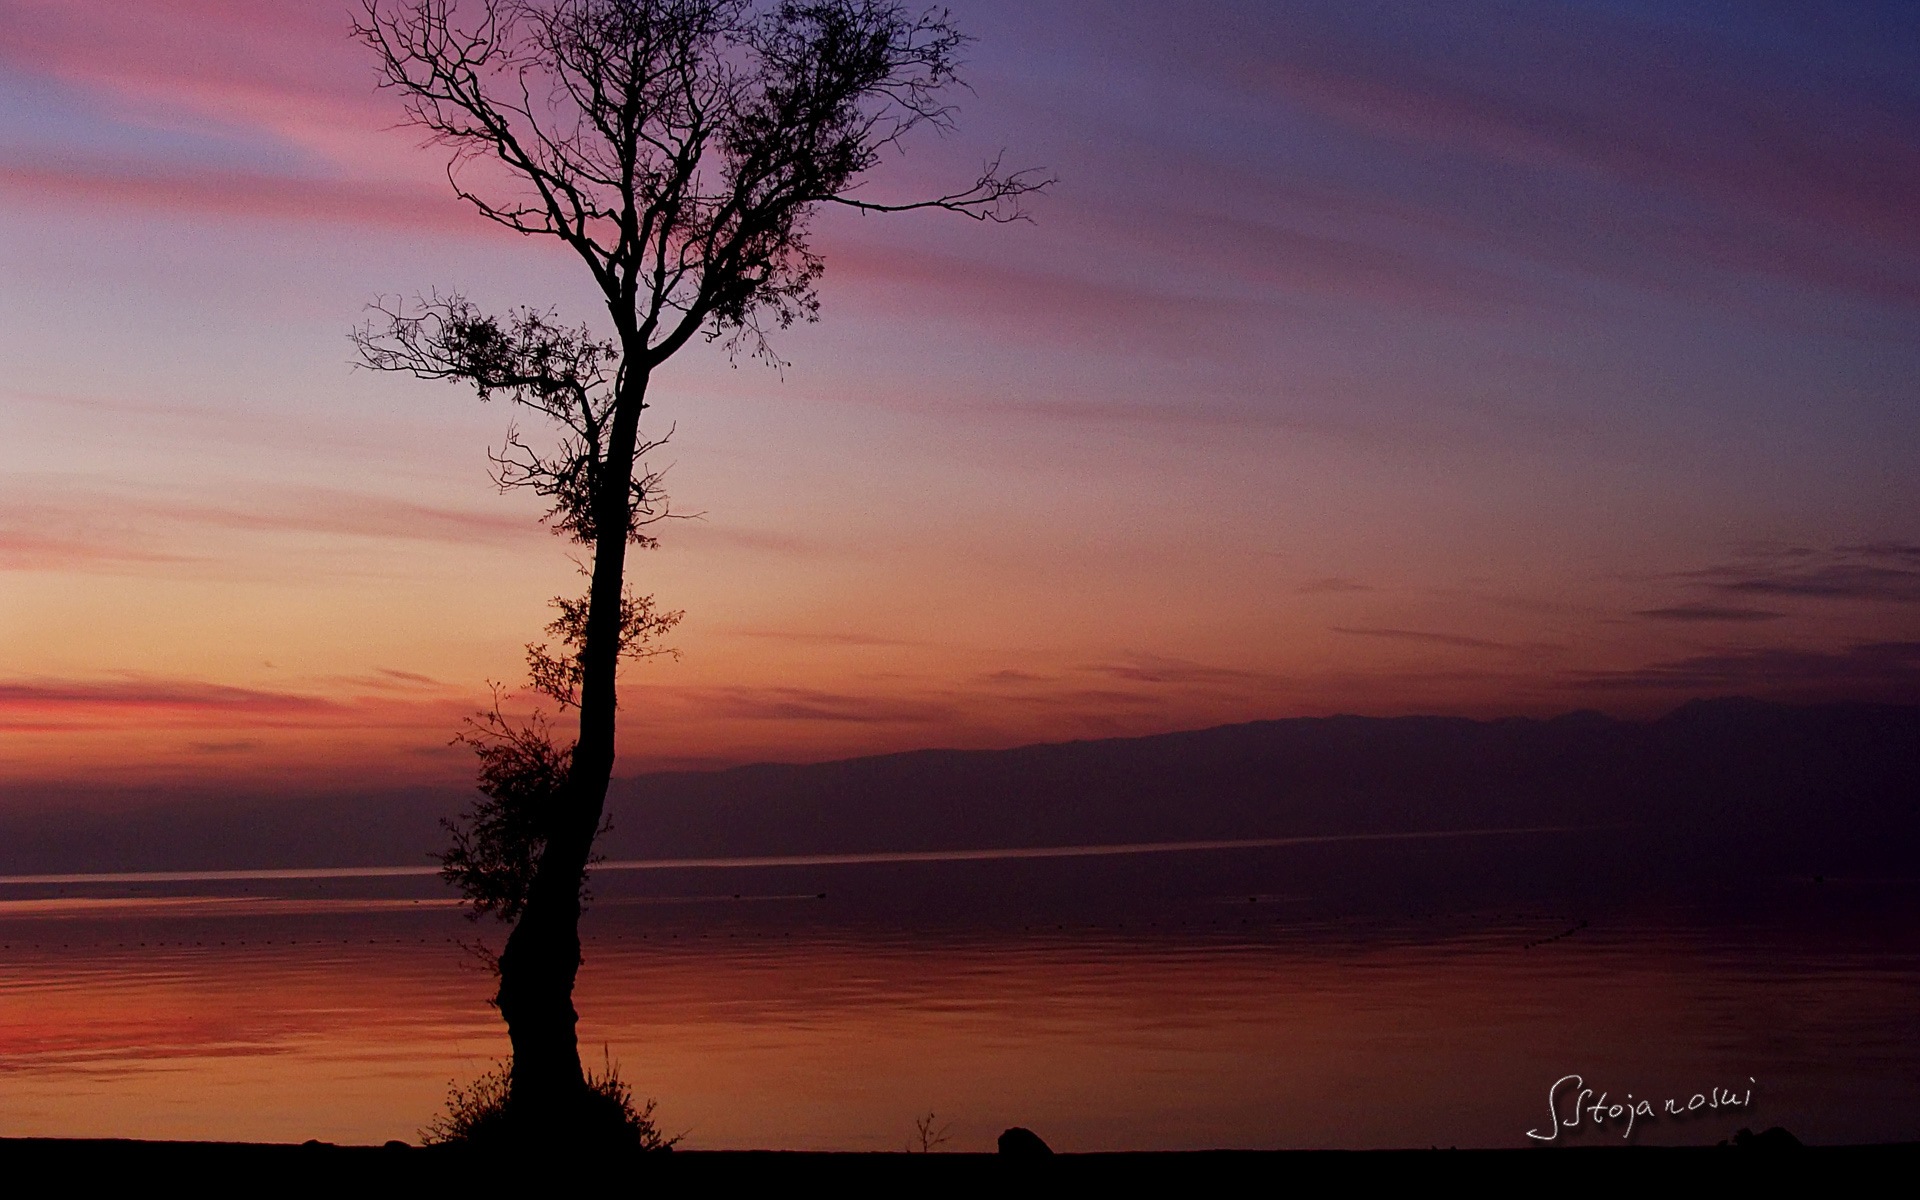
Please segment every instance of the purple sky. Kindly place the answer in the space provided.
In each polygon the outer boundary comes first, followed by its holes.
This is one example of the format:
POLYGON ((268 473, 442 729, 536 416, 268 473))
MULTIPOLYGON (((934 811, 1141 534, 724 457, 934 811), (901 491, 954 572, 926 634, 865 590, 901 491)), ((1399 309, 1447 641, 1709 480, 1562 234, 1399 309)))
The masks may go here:
MULTIPOLYGON (((998 149, 1060 177, 1031 224, 1002 229, 931 217, 822 219, 823 321, 781 336, 782 373, 696 346, 673 362, 659 392, 676 506, 707 517, 670 528, 640 585, 687 614, 680 661, 636 668, 623 697, 625 766, 824 756, 925 745, 989 745, 1323 712, 1653 712, 1700 694, 1920 699, 1920 9, 1910 4, 954 4, 955 21, 977 38, 957 135, 918 143, 871 184, 881 198, 964 180, 998 149)), ((462 212, 347 32, 345 7, 303 2, 0 0, 0 780, 455 777, 467 764, 444 740, 493 679, 510 682, 573 569, 528 498, 493 495, 483 459, 508 417, 455 390, 352 371, 345 335, 372 296, 459 287, 490 308, 525 302, 592 320, 590 286, 563 250, 511 237, 462 212)))

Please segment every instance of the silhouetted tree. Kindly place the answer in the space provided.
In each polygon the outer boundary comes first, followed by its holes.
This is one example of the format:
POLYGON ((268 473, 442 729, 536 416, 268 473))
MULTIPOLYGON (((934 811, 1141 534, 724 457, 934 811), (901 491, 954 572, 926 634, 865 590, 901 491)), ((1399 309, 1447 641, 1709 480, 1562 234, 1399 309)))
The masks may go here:
POLYGON ((561 749, 539 728, 477 727, 485 801, 447 861, 475 902, 516 920, 499 963, 498 1001, 514 1047, 507 1108, 538 1137, 561 1132, 585 1093, 571 995, 580 960, 581 891, 615 758, 616 670, 623 652, 641 652, 673 619, 626 591, 626 552, 663 508, 658 479, 639 465, 650 444, 639 433, 653 371, 696 337, 771 359, 766 332, 815 318, 822 261, 808 244, 809 221, 824 204, 882 213, 931 208, 999 222, 1021 217, 1020 201, 1050 181, 990 164, 968 188, 926 199, 887 204, 856 197, 859 181, 916 128, 950 126, 962 37, 943 10, 914 13, 892 0, 366 0, 354 32, 377 56, 382 84, 402 95, 406 119, 450 152, 448 176, 457 195, 487 219, 519 233, 555 238, 576 253, 603 294, 614 337, 602 340, 533 308, 487 317, 458 295, 385 306, 355 335, 367 366, 465 382, 551 418, 562 431, 558 449, 538 452, 514 430, 495 459, 498 482, 547 496, 554 526, 592 549, 587 596, 562 604, 561 652, 534 655, 535 684, 578 710, 578 739, 561 749))

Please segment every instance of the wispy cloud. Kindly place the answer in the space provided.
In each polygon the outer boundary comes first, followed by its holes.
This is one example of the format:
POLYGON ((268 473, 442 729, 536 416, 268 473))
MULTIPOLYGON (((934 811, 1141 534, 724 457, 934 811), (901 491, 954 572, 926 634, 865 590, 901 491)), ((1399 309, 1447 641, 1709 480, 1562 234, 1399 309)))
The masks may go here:
POLYGON ((1078 721, 1096 721, 1109 714, 1143 711, 1164 711, 1166 701, 1153 691, 1137 690, 1130 691, 1108 688, 1069 687, 1025 697, 1027 703, 1050 711, 1070 713, 1078 721))
POLYGON ((896 638, 854 631, 841 632, 743 629, 722 630, 728 636, 830 646, 863 647, 909 647, 927 645, 924 641, 896 638))
MULTIPOLYGON (((1786 40, 1755 33, 1795 21, 1775 14, 1703 28, 1650 9, 1634 16, 1615 8, 1413 4, 1360 6, 1219 7, 1199 32, 1183 7, 1114 21, 1110 35, 1136 57, 1126 64, 1171 94, 1214 97, 1213 108, 1229 124, 1255 106, 1275 130, 1306 124, 1316 142, 1349 148, 1366 169, 1348 172, 1312 152, 1288 154, 1265 172, 1250 171, 1242 144, 1210 164, 1194 151, 1205 139, 1143 141, 1109 170, 1137 178, 1142 161, 1162 166, 1183 153, 1176 184, 1205 205, 1213 196, 1248 197, 1253 229, 1237 230, 1227 216, 1211 249, 1225 270, 1309 279, 1326 292, 1408 306, 1500 305, 1502 296, 1532 290, 1532 300, 1588 307, 1603 300, 1584 281, 1593 279, 1750 310, 1750 280, 1920 306, 1920 235, 1910 217, 1910 198, 1920 186, 1920 126, 1906 92, 1911 58, 1856 43, 1885 17, 1809 22, 1786 40), (1323 245, 1259 232, 1262 223, 1324 239, 1323 245)), ((1181 220, 1132 221, 1142 247, 1167 232, 1185 241, 1181 220)))
POLYGON ((782 554, 818 556, 829 551, 822 541, 783 531, 734 527, 705 520, 689 520, 676 523, 673 528, 673 545, 684 541, 714 544, 744 550, 782 554))
POLYGON ((1091 665, 1083 669, 1091 673, 1130 682, 1153 684, 1201 685, 1240 685, 1265 682, 1271 677, 1263 672, 1204 664, 1176 658, 1147 655, 1132 660, 1091 665))
POLYGON ((1862 642, 1832 651, 1785 648, 1761 648, 1725 651, 1655 662, 1636 669, 1580 673, 1569 681, 1573 686, 1602 689, 1683 691, 1705 694, 1737 692, 1797 698, 1920 700, 1920 641, 1862 642))
POLYGON ((1506 643, 1468 636, 1426 631, 1391 628, 1372 628, 1332 627, 1331 632, 1346 635, 1415 642, 1469 649, 1509 649, 1506 643))
POLYGON ((1726 593, 1833 599, 1858 599, 1889 600, 1904 603, 1920 603, 1920 571, 1860 564, 1835 564, 1803 571, 1746 574, 1709 582, 1710 587, 1726 593))
POLYGON ((388 668, 377 668, 376 672, 380 676, 401 682, 434 686, 442 686, 440 682, 429 676, 417 673, 388 668))
POLYGON ((1470 6, 1419 10, 1402 36, 1357 42, 1359 26, 1321 21, 1278 46, 1238 43, 1235 64, 1241 78, 1358 127, 1444 152, 1647 185, 1659 181, 1726 208, 1752 207, 1785 219, 1851 228, 1908 244, 1919 241, 1906 210, 1920 180, 1911 113, 1887 104, 1864 71, 1847 87, 1834 87, 1814 57, 1788 57, 1757 39, 1736 42, 1655 18, 1557 8, 1498 22, 1477 19, 1470 6), (1523 73, 1510 69, 1518 46, 1533 68, 1523 73))
POLYGON ((0 190, 17 198, 37 200, 69 208, 77 204, 218 216, 331 223, 467 234, 484 233, 482 223, 452 202, 445 193, 423 187, 376 182, 282 176, 230 170, 169 171, 128 163, 97 163, 85 166, 14 161, 0 161, 0 190))
POLYGON ((167 565, 204 561, 201 557, 152 550, 126 544, 119 540, 92 540, 82 537, 49 535, 0 525, 0 570, 69 570, 77 568, 99 571, 127 570, 144 566, 167 565))
POLYGON ((39 407, 68 428, 83 429, 96 425, 109 426, 132 437, 199 447, 222 446, 257 448, 278 453, 290 444, 341 452, 360 464, 389 463, 404 471, 419 464, 409 444, 430 435, 427 427, 341 421, 322 413, 294 411, 267 402, 264 396, 236 403, 217 404, 172 398, 24 390, 7 386, 0 380, 0 404, 39 407))
POLYGON ((156 517, 233 529, 272 532, 306 532, 347 536, 470 543, 524 540, 547 531, 524 515, 432 505, 399 498, 330 489, 290 489, 261 497, 262 504, 244 506, 156 500, 148 503, 147 511, 156 517))
POLYGON ((1766 610, 1742 607, 1693 603, 1637 611, 1635 615, 1648 619, 1688 623, 1743 622, 1767 621, 1781 618, 1784 614, 1766 610))
POLYGON ((145 714, 303 716, 342 711, 341 702, 315 695, 177 679, 125 678, 102 680, 28 680, 0 681, 0 720, 16 717, 39 718, 70 711, 98 714, 111 711, 145 714))
POLYGON ((1368 592, 1377 590, 1374 586, 1354 579, 1343 577, 1327 577, 1303 582, 1296 590, 1301 595, 1346 594, 1368 592))
POLYGON ((1878 601, 1902 604, 1920 604, 1920 549, 1904 543, 1876 543, 1836 547, 1832 550, 1792 547, 1756 552, 1740 560, 1686 573, 1675 578, 1718 594, 1817 600, 1878 601))
POLYGON ((386 731, 417 726, 449 727, 476 699, 448 686, 401 685, 382 674, 356 678, 314 679, 305 690, 125 673, 87 678, 35 677, 0 679, 0 730, 56 733, 118 729, 131 733, 144 729, 198 727, 210 731, 201 749, 252 739, 219 736, 215 731, 267 728, 298 730, 375 729, 386 731))
POLYGON ((986 673, 979 677, 981 682, 993 685, 1009 685, 1018 686, 1053 682, 1057 677, 1021 670, 1009 668, 986 673))
POLYGON ((375 668, 370 674, 331 676, 326 683, 364 691, 417 694, 425 691, 444 692, 461 690, 445 682, 423 674, 387 668, 375 668))
POLYGON ((792 686, 760 687, 662 688, 703 715, 735 720, 820 722, 877 725, 903 724, 928 725, 954 722, 960 711, 946 700, 853 693, 792 686))
POLYGON ((952 255, 923 247, 880 244, 845 238, 822 239, 821 251, 831 278, 858 285, 874 301, 896 311, 903 304, 931 313, 999 327, 1018 337, 1142 352, 1169 352, 1188 355, 1209 345, 1230 346, 1247 320, 1270 309, 1271 298, 1102 278, 1089 271, 1027 266, 952 255))
POLYGON ((229 740, 227 741, 192 741, 188 743, 188 749, 197 754, 212 755, 237 754, 246 753, 263 747, 265 743, 255 740, 229 740))
POLYGON ((254 486, 241 495, 214 500, 162 490, 138 491, 107 486, 88 489, 61 482, 17 479, 0 486, 0 569, 124 571, 139 567, 208 562, 211 554, 197 545, 193 527, 271 534, 315 534, 347 537, 496 545, 520 543, 551 535, 525 512, 458 508, 341 489, 254 486))
POLYGON ((1897 542, 1874 542, 1839 546, 1834 551, 1839 554, 1864 556, 1886 560, 1905 562, 1920 566, 1920 544, 1897 542))

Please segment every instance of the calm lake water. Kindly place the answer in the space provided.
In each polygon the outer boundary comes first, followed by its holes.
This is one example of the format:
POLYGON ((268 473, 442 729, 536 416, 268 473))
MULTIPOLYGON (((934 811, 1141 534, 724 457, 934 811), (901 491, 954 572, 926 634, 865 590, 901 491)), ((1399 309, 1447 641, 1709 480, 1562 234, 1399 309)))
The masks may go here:
MULTIPOLYGON (((1062 1150, 1228 1147, 1520 1146, 1547 1127, 1549 1085, 1576 1071, 1597 1091, 1680 1103, 1716 1087, 1752 1097, 1752 1107, 1638 1121, 1634 1141, 1698 1143, 1777 1123, 1816 1143, 1920 1138, 1920 947, 1911 888, 1889 883, 1768 884, 1735 911, 1689 901, 1581 906, 1357 903, 1352 895, 1248 890, 1250 881, 1289 880, 1284 849, 1185 855, 1177 877, 1097 862, 828 864, 601 874, 578 997, 583 1047, 613 1061, 689 1147, 903 1149, 930 1110, 954 1149, 986 1150, 1003 1127, 1028 1124, 1062 1150)), ((362 1142, 416 1138, 455 1080, 470 1080, 507 1052, 484 965, 463 945, 499 929, 466 923, 431 878, 142 881, 0 885, 0 1134, 362 1142)), ((1618 1139, 1620 1123, 1563 1132, 1562 1144, 1618 1139)))

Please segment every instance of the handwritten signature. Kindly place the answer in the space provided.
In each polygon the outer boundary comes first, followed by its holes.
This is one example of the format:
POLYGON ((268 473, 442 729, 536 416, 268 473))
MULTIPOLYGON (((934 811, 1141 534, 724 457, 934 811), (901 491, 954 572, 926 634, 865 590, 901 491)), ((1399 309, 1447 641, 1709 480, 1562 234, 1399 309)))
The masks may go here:
MULTIPOLYGON (((1751 1108, 1753 1093, 1751 1086, 1743 1093, 1717 1086, 1683 1100, 1670 1097, 1658 1108, 1652 1100, 1637 1099, 1629 1092, 1623 1101, 1610 1101, 1607 1092, 1594 1093, 1579 1074, 1568 1074, 1555 1081, 1549 1090, 1550 1133, 1543 1133, 1536 1129, 1527 1130, 1527 1136, 1538 1141, 1552 1141, 1558 1139, 1563 1129, 1577 1129, 1584 1121, 1598 1127, 1624 1119, 1625 1127, 1622 1138, 1630 1138, 1637 1118, 1656 1119, 1661 1115, 1682 1116, 1706 1110, 1751 1108), (1563 1110, 1569 1115, 1562 1117, 1563 1094, 1572 1100, 1563 1110)), ((1748 1082, 1752 1086, 1756 1081, 1750 1076, 1748 1082)))

